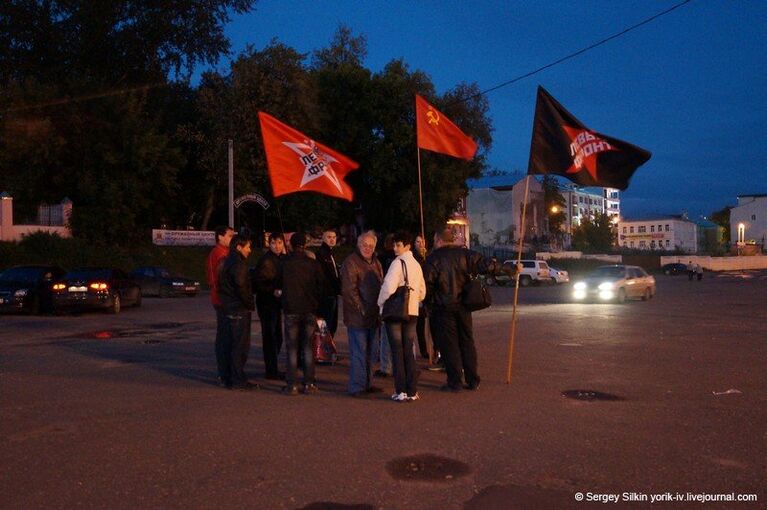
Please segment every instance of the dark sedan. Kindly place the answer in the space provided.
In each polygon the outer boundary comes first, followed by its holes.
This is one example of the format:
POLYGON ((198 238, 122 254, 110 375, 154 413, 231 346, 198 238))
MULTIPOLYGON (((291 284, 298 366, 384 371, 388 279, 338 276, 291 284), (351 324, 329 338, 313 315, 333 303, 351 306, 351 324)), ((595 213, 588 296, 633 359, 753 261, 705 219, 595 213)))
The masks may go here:
POLYGON ((143 296, 153 296, 166 297, 179 295, 196 296, 201 288, 199 282, 185 277, 171 274, 165 267, 149 266, 136 268, 131 274, 140 284, 143 296))
POLYGON ((56 266, 33 265, 29 266, 19 266, 7 269, 0 274, 0 312, 25 312, 33 314, 52 312, 52 293, 51 286, 54 280, 60 278, 66 271, 56 266))
POLYGON ((672 275, 687 274, 687 265, 680 263, 670 263, 662 266, 661 269, 664 275, 672 275))
POLYGON ((54 307, 55 311, 98 309, 103 309, 114 314, 119 313, 122 307, 132 305, 137 307, 141 305, 141 289, 138 283, 131 277, 119 269, 107 268, 79 268, 69 272, 52 286, 54 307))

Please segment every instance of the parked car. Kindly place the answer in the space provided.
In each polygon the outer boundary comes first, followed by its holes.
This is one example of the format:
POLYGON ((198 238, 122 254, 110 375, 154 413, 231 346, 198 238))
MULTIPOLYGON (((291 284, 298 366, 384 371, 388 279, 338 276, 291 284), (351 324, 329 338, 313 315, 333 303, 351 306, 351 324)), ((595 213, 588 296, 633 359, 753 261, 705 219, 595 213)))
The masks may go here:
MULTIPOLYGON (((521 260, 522 266, 522 270, 519 276, 519 285, 525 287, 533 284, 550 283, 551 279, 548 265, 545 261, 539 260, 521 260)), ((514 268, 516 265, 516 260, 506 260, 503 264, 509 264, 514 268)))
POLYGON ((78 268, 67 273, 52 285, 54 310, 58 312, 76 309, 80 310, 91 309, 104 309, 113 314, 119 313, 124 306, 132 305, 137 307, 141 305, 141 288, 135 280, 123 271, 112 268, 78 268))
POLYGON ((549 271, 551 278, 552 282, 556 284, 569 283, 570 281, 569 273, 567 271, 559 269, 549 266, 549 271))
POLYGON ((596 268, 584 278, 574 283, 573 288, 573 298, 578 301, 590 299, 602 301, 615 301, 622 304, 627 299, 640 297, 643 301, 653 297, 656 292, 656 283, 654 277, 650 275, 642 268, 638 266, 616 265, 609 265, 596 268))
POLYGON ((52 312, 52 291, 51 286, 54 280, 60 278, 65 272, 61 267, 42 265, 32 265, 28 266, 18 266, 10 268, 0 273, 0 312, 23 312, 34 314, 52 312))
POLYGON ((687 268, 686 264, 678 263, 670 263, 664 265, 661 267, 662 271, 665 275, 672 275, 687 274, 687 268))
POLYGON ((493 270, 487 272, 484 276, 485 284, 489 286, 495 286, 493 285, 503 286, 514 282, 514 265, 509 262, 511 261, 507 261, 502 264, 496 264, 493 270))
POLYGON ((158 296, 162 298, 172 296, 184 295, 191 296, 196 296, 200 289, 200 282, 192 279, 170 273, 166 268, 155 266, 144 266, 134 270, 131 274, 141 286, 142 296, 158 296))

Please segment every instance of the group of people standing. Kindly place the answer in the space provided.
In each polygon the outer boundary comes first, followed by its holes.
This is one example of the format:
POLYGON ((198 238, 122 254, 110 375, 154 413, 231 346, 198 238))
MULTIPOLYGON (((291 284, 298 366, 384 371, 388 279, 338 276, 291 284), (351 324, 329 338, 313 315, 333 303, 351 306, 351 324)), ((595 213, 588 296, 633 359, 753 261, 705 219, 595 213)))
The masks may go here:
POLYGON ((258 387, 246 378, 244 370, 250 345, 251 312, 257 310, 261 324, 266 379, 285 380, 284 394, 292 395, 317 393, 312 342, 319 318, 324 320, 331 335, 335 336, 338 325, 338 301, 340 296, 349 345, 349 367, 348 394, 357 398, 367 398, 382 390, 373 385, 374 363, 379 357, 382 372, 391 371, 394 381, 393 401, 410 402, 420 399, 417 386, 419 371, 415 358, 415 345, 417 341, 422 357, 435 361, 438 356, 448 377, 442 391, 477 390, 480 385, 470 312, 461 303, 462 291, 473 275, 488 270, 487 263, 481 255, 456 244, 453 231, 447 226, 435 235, 433 251, 426 256, 426 244, 420 236, 415 239, 407 232, 399 232, 387 238, 387 253, 380 257, 375 253, 379 237, 371 230, 357 237, 356 249, 339 265, 336 260, 337 233, 331 229, 323 231, 322 244, 316 253, 306 249, 307 236, 299 231, 290 237, 291 252, 287 254, 284 236, 276 232, 268 237, 269 248, 257 261, 251 273, 246 262, 252 249, 250 240, 235 234, 231 227, 216 228, 216 246, 208 256, 207 275, 217 320, 216 356, 220 386, 241 390, 258 387), (381 321, 383 306, 399 288, 409 286, 406 319, 381 321), (278 370, 278 357, 284 343, 287 364, 285 373, 278 370), (434 347, 426 343, 425 325, 428 314, 434 347), (300 387, 298 377, 299 364, 303 373, 300 387))
POLYGON ((696 277, 699 282, 703 277, 703 267, 696 262, 688 261, 686 268, 688 275, 688 280, 691 281, 696 277))

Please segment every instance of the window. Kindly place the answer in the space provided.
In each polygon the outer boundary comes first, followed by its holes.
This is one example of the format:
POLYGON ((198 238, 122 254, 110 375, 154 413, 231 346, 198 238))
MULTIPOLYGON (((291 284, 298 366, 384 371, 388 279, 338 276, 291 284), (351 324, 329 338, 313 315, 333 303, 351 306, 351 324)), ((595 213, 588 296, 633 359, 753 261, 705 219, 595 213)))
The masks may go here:
POLYGON ((653 233, 655 232, 655 227, 656 226, 652 225, 650 227, 650 232, 653 233))
POLYGON ((661 232, 662 230, 662 225, 658 225, 658 232, 661 232))
POLYGON ((653 249, 655 249, 655 241, 653 240, 651 240, 650 244, 650 248, 653 249))
POLYGON ((630 228, 630 233, 634 233, 634 228, 632 225, 630 228))
POLYGON ((579 198, 579 203, 583 203, 583 201, 584 201, 582 196, 577 197, 579 198))
POLYGON ((665 231, 668 232, 669 230, 669 224, 666 224, 665 227, 665 231))
POLYGON ((756 216, 754 213, 752 216, 751 214, 751 219, 752 221, 756 221, 756 216))
POLYGON ((625 234, 627 233, 627 227, 625 226, 623 227, 622 228, 622 233, 625 234))
POLYGON ((639 248, 642 249, 646 248, 646 243, 643 239, 642 241, 639 241, 639 248))
POLYGON ((670 246, 670 241, 667 239, 665 242, 667 248, 671 247, 670 246))
POLYGON ((630 247, 633 248, 635 247, 635 245, 634 241, 630 241, 630 247))
POLYGON ((646 233, 646 226, 639 226, 638 228, 638 232, 641 233, 646 233))

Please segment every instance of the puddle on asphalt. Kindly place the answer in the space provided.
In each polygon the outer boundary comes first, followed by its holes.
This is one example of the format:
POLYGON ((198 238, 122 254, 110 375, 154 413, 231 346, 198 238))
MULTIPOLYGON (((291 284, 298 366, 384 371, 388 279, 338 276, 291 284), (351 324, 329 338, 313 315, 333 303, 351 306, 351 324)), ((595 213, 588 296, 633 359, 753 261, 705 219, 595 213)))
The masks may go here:
POLYGON ((575 390, 566 390, 561 393, 563 397, 576 400, 591 401, 599 400, 600 401, 622 401, 626 398, 615 395, 593 390, 585 390, 577 389, 575 390))
POLYGON ((466 475, 470 473, 470 467, 461 461, 431 454, 418 455, 395 458, 386 464, 386 470, 394 479, 406 481, 435 482, 448 482, 466 475))

